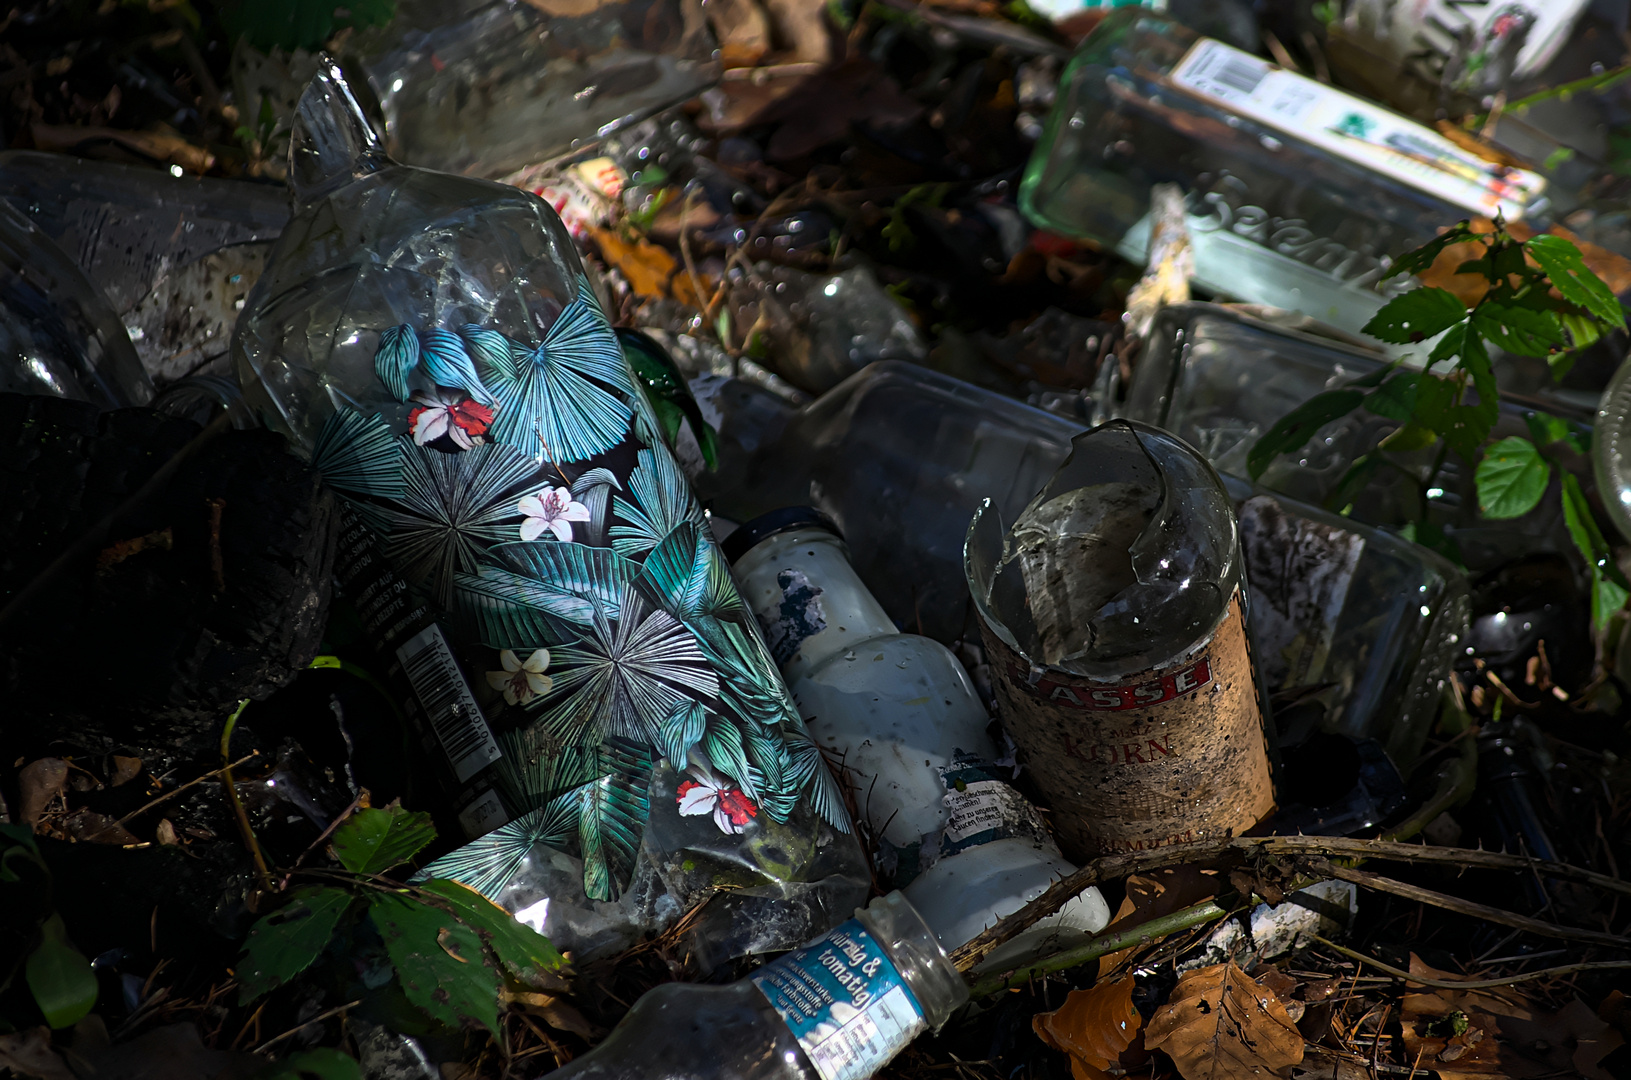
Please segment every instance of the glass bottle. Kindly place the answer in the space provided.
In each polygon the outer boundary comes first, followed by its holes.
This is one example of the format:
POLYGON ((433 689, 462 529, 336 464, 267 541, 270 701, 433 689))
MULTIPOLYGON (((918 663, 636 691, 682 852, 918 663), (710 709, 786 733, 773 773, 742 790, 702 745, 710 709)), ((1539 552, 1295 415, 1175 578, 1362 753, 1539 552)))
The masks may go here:
POLYGON ((724 986, 671 982, 645 993, 600 1045, 550 1075, 551 1080, 625 1080, 638 1076, 659 1076, 673 1080, 866 1080, 924 1030, 938 1030, 967 997, 967 986, 920 915, 898 891, 877 898, 826 935, 764 966, 751 976, 724 986))
MULTIPOLYGON (((900 633, 855 573, 847 550, 830 519, 805 506, 757 517, 730 534, 723 546, 746 602, 758 619, 800 712, 817 743, 851 772, 882 855, 880 868, 917 908, 947 951, 958 947, 1077 869, 1065 861, 1034 809, 1010 784, 987 731, 990 719, 962 664, 946 647, 926 637, 900 633)), ((1108 924, 1109 908, 1097 890, 1090 887, 1055 914, 984 961, 994 971, 1075 946, 1108 924)))
POLYGON ((1084 40, 1063 76, 1054 111, 1026 169, 1019 196, 1022 211, 1041 227, 1101 243, 1142 264, 1148 243, 1150 190, 1158 182, 1178 182, 1185 188, 1197 283, 1221 295, 1289 308, 1355 334, 1384 301, 1410 282, 1378 282, 1390 259, 1432 238, 1440 228, 1472 215, 1518 221, 1548 213, 1546 180, 1533 172, 1486 162, 1415 122, 1217 41, 1201 37, 1163 14, 1130 7, 1112 13, 1084 40))
POLYGON ((87 401, 106 409, 148 404, 155 391, 123 328, 100 290, 88 280, 75 262, 36 225, 10 205, 0 200, 0 391, 44 395, 87 401))
POLYGON ((445 816, 472 841, 427 868, 470 885, 583 957, 669 923, 723 889, 696 923, 705 962, 790 946, 831 925, 868 892, 869 876, 836 785, 787 694, 562 226, 544 202, 512 187, 400 166, 386 156, 334 61, 326 59, 300 104, 289 165, 298 205, 237 326, 233 351, 247 401, 309 458, 346 507, 336 571, 449 794, 445 816))
POLYGON ((1596 418, 1592 451, 1594 474, 1605 511, 1623 536, 1631 537, 1631 360, 1621 366, 1603 392, 1596 418))
POLYGON ((991 667, 1000 715, 1053 809, 1064 848, 1077 857, 1241 834, 1267 817, 1274 807, 1264 708, 1247 639, 1245 591, 1237 521, 1224 484, 1200 454, 1168 433, 1126 421, 1112 421, 1073 439, 1071 456, 1010 527, 985 503, 969 526, 965 565, 991 667))

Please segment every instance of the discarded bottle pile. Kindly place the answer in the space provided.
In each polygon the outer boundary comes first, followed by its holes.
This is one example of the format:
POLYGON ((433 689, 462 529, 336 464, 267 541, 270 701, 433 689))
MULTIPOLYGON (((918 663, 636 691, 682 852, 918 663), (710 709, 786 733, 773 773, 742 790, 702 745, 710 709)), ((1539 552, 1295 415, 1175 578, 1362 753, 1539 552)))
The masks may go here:
POLYGON ((0 167, 0 676, 0 1073, 350 1078, 1039 1076, 1623 1075, 1631 1062, 1625 883, 1631 711, 1631 380, 1623 299, 1631 290, 1621 62, 1602 6, 1199 5, 620 0, 399 4, 314 15, 210 2, 204 15, 42 10, 18 22, 18 137, 0 167), (122 83, 86 98, 103 69, 130 83, 144 131, 117 121, 122 83), (173 37, 113 38, 163 16, 173 37))

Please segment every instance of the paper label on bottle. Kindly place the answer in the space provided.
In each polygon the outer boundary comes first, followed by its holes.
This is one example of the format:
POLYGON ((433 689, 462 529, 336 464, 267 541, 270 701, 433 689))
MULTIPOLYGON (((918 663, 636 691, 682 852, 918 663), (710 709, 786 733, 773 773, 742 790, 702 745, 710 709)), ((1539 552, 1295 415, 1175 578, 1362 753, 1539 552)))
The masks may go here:
POLYGON ((753 982, 782 1017, 823 1080, 866 1080, 927 1027, 921 1008, 881 944, 855 919, 851 919, 811 944, 778 958, 752 975, 753 982))
POLYGON ((1257 496, 1247 500, 1239 510, 1241 545, 1253 602, 1253 630, 1263 675, 1269 688, 1312 685, 1321 682, 1336 629, 1365 543, 1363 536, 1339 527, 1289 516, 1271 496, 1257 496))
POLYGON ((775 663, 782 668, 796 655, 803 641, 826 629, 827 625, 821 600, 823 590, 811 583, 802 571, 789 568, 778 571, 777 581, 781 597, 772 619, 760 618, 775 663))
POLYGON ((1534 172, 1489 162, 1465 150, 1431 130, 1369 102, 1278 67, 1251 54, 1211 39, 1200 39, 1169 76, 1176 86, 1233 112, 1453 204, 1469 212, 1488 217, 1501 213, 1507 221, 1518 221, 1541 199, 1547 181, 1534 172))
POLYGON ((427 722, 440 743, 458 781, 462 783, 502 755, 496 741, 438 626, 433 623, 397 649, 397 656, 423 710, 427 722))
POLYGON ((1054 824, 1065 854, 1078 859, 1240 834, 1266 817, 1274 803, 1263 718, 1254 680, 1241 594, 1237 592, 1215 634, 1181 660, 1115 681, 1094 680, 1053 668, 1036 668, 982 623, 982 635, 992 666, 994 687, 1004 724, 1024 754, 1028 770, 1055 809, 1054 824))
POLYGON ((1002 839, 1025 836, 1052 850, 1057 849, 1035 810, 1019 791, 1000 777, 998 767, 982 760, 970 757, 960 757, 940 769, 947 791, 943 801, 950 814, 942 831, 939 853, 942 858, 1002 839))

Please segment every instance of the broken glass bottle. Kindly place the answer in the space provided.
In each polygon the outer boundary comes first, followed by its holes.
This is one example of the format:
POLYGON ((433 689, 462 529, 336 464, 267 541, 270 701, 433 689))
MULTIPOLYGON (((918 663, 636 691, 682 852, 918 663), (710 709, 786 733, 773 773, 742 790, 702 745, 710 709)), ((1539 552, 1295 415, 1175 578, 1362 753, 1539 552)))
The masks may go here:
POLYGON ((716 897, 695 923, 704 962, 791 946, 832 925, 867 893, 869 874, 834 780, 794 708, 616 338, 560 220, 540 199, 511 187, 400 166, 386 157, 336 64, 327 59, 302 100, 289 163, 298 206, 238 324, 233 351, 247 401, 304 453, 346 504, 337 575, 379 649, 379 662, 451 792, 448 815, 472 842, 435 861, 428 872, 465 882, 582 957, 620 946, 716 897))
POLYGON ((670 1080, 867 1080, 923 1031, 939 1029, 968 996, 967 986, 924 921, 899 891, 875 899, 831 932, 771 962, 748 977, 721 987, 671 981, 644 994, 601 1044, 550 1075, 551 1080, 624 1080, 639 1076, 661 1076, 670 1080))
MULTIPOLYGON (((830 519, 808 507, 793 507, 756 518, 731 533, 723 546, 748 607, 755 613, 796 704, 817 743, 853 774, 879 854, 876 861, 888 884, 901 888, 947 950, 954 950, 1077 869, 1065 861, 1034 808, 1009 782, 1013 771, 994 762, 1000 756, 987 731, 990 719, 962 664, 944 645, 922 636, 901 633, 855 574, 846 548, 830 519)), ((1080 944, 1107 924, 1110 912, 1098 890, 1091 888, 985 960, 984 965, 998 971, 1080 944)))
POLYGON ((1070 457, 1009 528, 987 501, 976 513, 967 534, 966 573, 980 619, 1001 717, 1052 807, 1064 848, 1077 858, 1240 834, 1262 821, 1275 808, 1263 708, 1247 638, 1245 589, 1237 520, 1224 484, 1200 454, 1167 432, 1126 421, 1112 421, 1074 438, 1070 457))
POLYGON ((73 260, 38 227, 8 203, 0 202, 0 391, 51 396, 90 402, 105 409, 147 404, 155 391, 124 330, 100 289, 91 283, 73 260))
POLYGON ((1548 210, 1546 183, 1537 173, 1484 161, 1416 122, 1193 32, 1166 15, 1131 7, 1112 13, 1085 39, 1063 76, 1056 104, 1020 185, 1020 208, 1041 227, 1093 240, 1143 264, 1148 243, 1151 187, 1176 181, 1185 188, 1197 283, 1223 296, 1291 308, 1355 334, 1387 298, 1409 282, 1378 283, 1391 259, 1432 238, 1442 226, 1472 215, 1516 220, 1541 216, 1548 210))

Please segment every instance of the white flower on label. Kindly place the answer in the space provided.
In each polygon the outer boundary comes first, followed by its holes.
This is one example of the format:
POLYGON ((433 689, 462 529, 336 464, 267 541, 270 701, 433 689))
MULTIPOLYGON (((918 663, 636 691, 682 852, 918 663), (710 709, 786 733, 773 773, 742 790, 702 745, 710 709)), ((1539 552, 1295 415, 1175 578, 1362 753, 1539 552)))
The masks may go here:
POLYGON ((507 649, 501 650, 499 656, 503 671, 488 671, 485 678, 493 689, 502 691, 505 701, 512 705, 525 705, 537 696, 547 693, 553 686, 552 678, 543 673, 548 667, 550 658, 548 650, 541 648, 536 650, 523 662, 514 651, 507 649))
POLYGON ((547 528, 559 541, 569 543, 573 538, 572 521, 590 521, 590 511, 584 504, 573 500, 569 489, 562 487, 553 489, 546 487, 539 492, 525 496, 518 502, 518 510, 527 517, 520 527, 520 538, 524 541, 536 540, 547 528))

